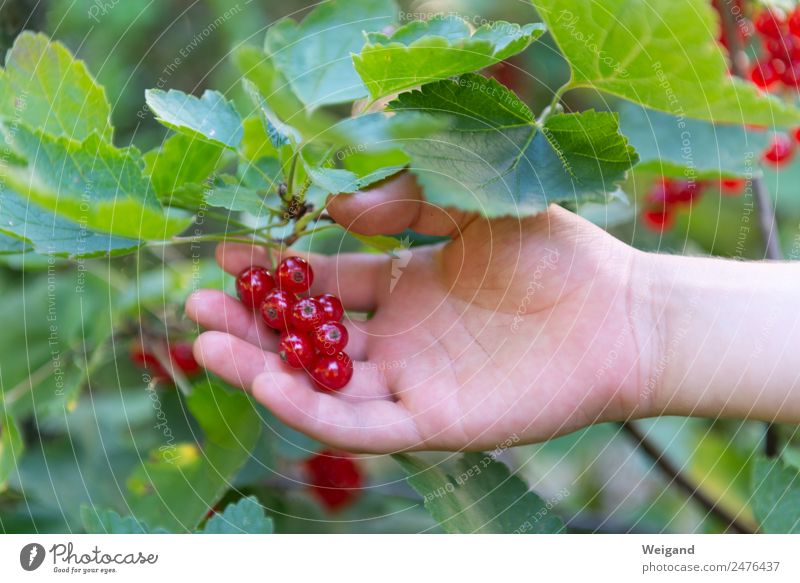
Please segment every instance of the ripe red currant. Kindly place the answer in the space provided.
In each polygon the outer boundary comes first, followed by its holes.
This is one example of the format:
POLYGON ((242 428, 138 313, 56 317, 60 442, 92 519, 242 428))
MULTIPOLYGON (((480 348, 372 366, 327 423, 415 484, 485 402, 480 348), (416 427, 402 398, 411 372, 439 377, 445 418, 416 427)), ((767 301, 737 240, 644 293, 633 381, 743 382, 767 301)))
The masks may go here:
POLYGON ((338 391, 347 385, 351 379, 353 374, 353 368, 352 361, 348 355, 342 351, 333 356, 322 355, 313 366, 310 373, 312 378, 317 384, 321 388, 328 391, 338 391))
POLYGON ((312 268, 306 261, 298 257, 291 257, 284 260, 279 266, 277 272, 279 287, 284 290, 293 293, 301 293, 306 291, 311 287, 314 277, 312 268))
POLYGON ((266 297, 267 293, 275 287, 275 283, 274 279, 267 269, 260 267, 250 267, 242 272, 238 277, 236 281, 236 288, 238 297, 243 304, 252 309, 258 309, 261 305, 266 297))
POLYGON ((763 154, 764 161, 771 163, 776 166, 782 166, 789 162, 793 155, 794 151, 794 145, 789 136, 783 133, 777 133, 773 136, 768 148, 763 154))
POLYGON ((331 450, 323 450, 305 461, 304 464, 312 494, 317 498, 322 505, 330 511, 339 510, 351 504, 358 498, 363 482, 362 470, 350 454, 331 450))
POLYGON ((274 329, 284 331, 288 329, 289 325, 290 313, 295 302, 294 296, 286 291, 275 288, 268 292, 261 306, 260 310, 264 321, 266 325, 274 329))
POLYGON ((292 327, 303 332, 310 332, 324 322, 324 311, 322 306, 313 298, 302 298, 295 303, 292 308, 290 314, 290 322, 292 327))
POLYGON ((768 10, 763 10, 758 16, 755 21, 755 27, 757 31, 766 37, 771 38, 779 38, 783 33, 783 20, 779 13, 768 10))
POLYGON ((796 36, 800 37, 800 8, 796 8, 789 17, 788 22, 788 27, 790 32, 796 36))
POLYGON ((341 321, 344 315, 344 309, 340 299, 331 294, 324 294, 313 297, 322 306, 326 321, 332 321, 337 322, 341 321))
POLYGON ((344 325, 338 322, 325 322, 314 330, 312 337, 315 347, 324 355, 332 356, 342 351, 347 345, 349 339, 348 332, 344 325))
POLYGON ((154 379, 166 380, 171 378, 170 374, 161 364, 154 354, 148 351, 144 350, 137 344, 132 347, 130 357, 134 364, 140 368, 147 370, 154 379))
POLYGON ((746 185, 746 179, 722 179, 720 182, 720 187, 722 194, 730 196, 737 196, 741 194, 746 185))
POLYGON ((774 63, 771 59, 767 61, 755 63, 750 72, 750 78, 753 83, 760 88, 765 90, 770 88, 780 80, 781 76, 774 63))
POLYGON ((312 340, 309 336, 295 332, 288 331, 281 334, 279 346, 279 355, 290 367, 298 369, 309 369, 313 364, 317 356, 314 347, 312 340))
POLYGON ((674 216, 671 210, 665 209, 655 209, 653 210, 647 210, 643 212, 643 217, 645 225, 650 229, 657 232, 662 232, 670 229, 674 222, 674 216))
POLYGON ((170 346, 169 354, 171 362, 187 377, 192 377, 200 373, 202 369, 193 356, 192 344, 185 342, 178 342, 170 346))

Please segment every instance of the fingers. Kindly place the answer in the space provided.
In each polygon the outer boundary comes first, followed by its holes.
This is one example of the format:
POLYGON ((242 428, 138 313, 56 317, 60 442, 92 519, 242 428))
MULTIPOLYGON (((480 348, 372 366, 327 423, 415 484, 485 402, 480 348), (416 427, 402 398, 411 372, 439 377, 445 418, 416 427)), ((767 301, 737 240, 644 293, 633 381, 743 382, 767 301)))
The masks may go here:
POLYGON ((203 367, 212 371, 229 383, 249 390, 255 379, 271 366, 275 369, 280 363, 280 358, 275 354, 265 352, 254 345, 232 335, 220 332, 205 332, 196 339, 193 348, 194 357, 203 367))
POLYGON ((253 385, 253 395, 286 424, 332 446, 353 451, 383 453, 399 451, 419 447, 421 443, 416 427, 409 413, 399 404, 386 400, 370 400, 360 402, 315 390, 308 379, 283 372, 268 372, 257 377, 253 385))
MULTIPOLYGON (((332 293, 339 297, 346 309, 353 311, 369 312, 375 310, 380 295, 389 285, 391 269, 390 259, 386 256, 365 254, 343 254, 333 257, 297 252, 291 249, 288 254, 300 256, 307 259, 314 270, 315 281, 311 289, 311 294, 332 293)), ((269 265, 267 250, 262 247, 230 243, 218 245, 216 254, 218 262, 225 271, 235 276, 251 265, 269 265)))
POLYGON ((397 234, 407 229, 411 229, 421 234, 437 236, 457 236, 473 219, 475 215, 449 208, 440 207, 426 201, 420 187, 415 178, 410 172, 405 172, 394 179, 368 191, 352 194, 339 194, 330 198, 327 205, 327 210, 337 223, 347 229, 364 235, 397 234))

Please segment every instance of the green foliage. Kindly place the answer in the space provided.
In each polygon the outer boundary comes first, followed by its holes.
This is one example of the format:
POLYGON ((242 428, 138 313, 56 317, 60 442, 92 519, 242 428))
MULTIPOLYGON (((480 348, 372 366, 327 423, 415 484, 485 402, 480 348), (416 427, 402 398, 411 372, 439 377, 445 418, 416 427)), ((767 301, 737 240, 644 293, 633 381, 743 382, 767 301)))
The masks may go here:
POLYGON ((90 534, 150 534, 167 533, 162 529, 152 529, 142 522, 131 516, 121 516, 113 510, 98 510, 88 504, 81 507, 81 518, 85 531, 90 534))
POLYGON ((489 67, 522 51, 544 32, 544 26, 540 24, 519 25, 501 21, 484 25, 473 32, 462 18, 447 15, 434 17, 427 21, 413 21, 400 28, 390 36, 382 33, 372 33, 367 35, 368 42, 353 59, 356 70, 365 84, 373 100, 421 85, 489 67))
POLYGON ((495 81, 476 75, 465 75, 458 79, 427 85, 419 91, 403 94, 392 105, 393 109, 423 111, 435 117, 446 116, 452 121, 447 129, 436 133, 431 139, 411 142, 405 147, 412 159, 411 168, 419 178, 429 200, 438 204, 479 212, 489 217, 534 214, 545 210, 549 203, 568 201, 578 203, 594 200, 605 201, 637 160, 636 154, 619 132, 617 115, 610 113, 588 112, 551 115, 542 123, 535 120, 532 112, 508 90, 495 81))
POLYGON ((571 67, 573 87, 591 87, 667 113, 718 122, 788 126, 800 122, 800 111, 760 91, 753 85, 729 76, 725 58, 716 41, 717 22, 710 1, 701 0, 532 0, 571 67))
POLYGON ((449 473, 437 466, 430 466, 417 457, 404 454, 393 456, 400 464, 407 475, 409 484, 423 497, 425 507, 448 533, 502 533, 509 534, 558 533, 563 531, 565 527, 561 519, 555 515, 543 500, 528 490, 527 485, 519 478, 510 474, 505 465, 496 461, 488 454, 469 453, 458 458, 453 473, 449 473))
POLYGON ((220 164, 223 150, 220 146, 179 133, 171 136, 163 143, 160 149, 149 152, 143 156, 145 164, 145 174, 149 176, 156 193, 168 204, 171 194, 188 184, 201 184, 209 178, 217 169, 220 164))
POLYGON ((274 526, 272 520, 264 514, 262 506, 255 497, 250 496, 228 505, 222 513, 215 514, 209 519, 204 527, 200 532, 204 534, 273 534, 274 526))
POLYGON ((14 419, 9 414, 4 414, 0 419, 0 493, 5 490, 7 481, 10 475, 16 467, 18 458, 20 459, 25 448, 20 431, 14 419))
POLYGON ((780 459, 768 459, 760 456, 753 465, 752 482, 753 493, 752 500, 754 512, 764 532, 772 534, 800 534, 800 473, 796 467, 790 466, 780 459))

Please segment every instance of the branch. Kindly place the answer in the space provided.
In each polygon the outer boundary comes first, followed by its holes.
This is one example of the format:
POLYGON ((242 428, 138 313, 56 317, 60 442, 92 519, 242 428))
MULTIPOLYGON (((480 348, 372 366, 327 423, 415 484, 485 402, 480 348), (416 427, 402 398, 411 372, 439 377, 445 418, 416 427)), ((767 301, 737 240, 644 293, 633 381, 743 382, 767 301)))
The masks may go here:
POLYGON ((755 530, 743 523, 735 516, 731 515, 727 510, 719 506, 718 502, 712 499, 695 484, 690 481, 677 466, 667 459, 661 451, 631 422, 625 422, 620 425, 637 444, 640 449, 652 459, 654 463, 669 479, 669 484, 674 484, 688 494, 690 498, 694 500, 725 525, 726 529, 745 534, 753 534, 755 530))

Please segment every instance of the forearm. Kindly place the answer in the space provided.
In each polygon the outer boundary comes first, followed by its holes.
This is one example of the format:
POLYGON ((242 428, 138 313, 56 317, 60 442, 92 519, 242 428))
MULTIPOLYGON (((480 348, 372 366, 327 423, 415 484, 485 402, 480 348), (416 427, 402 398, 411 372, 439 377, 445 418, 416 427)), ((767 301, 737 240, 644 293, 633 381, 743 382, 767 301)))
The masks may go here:
POLYGON ((646 255, 638 263, 638 276, 650 295, 653 357, 649 377, 642 388, 642 401, 649 414, 742 418, 800 422, 800 264, 754 262, 750 263, 722 260, 666 256, 646 255))

